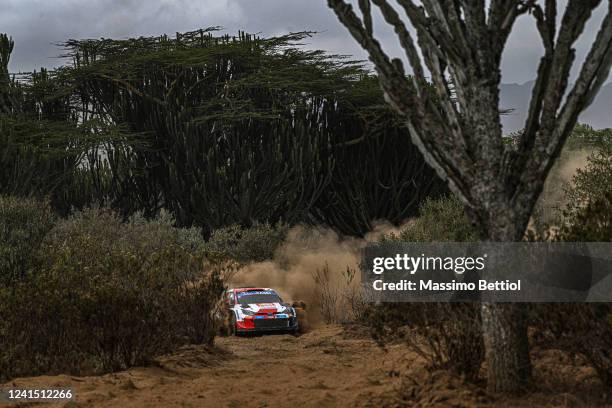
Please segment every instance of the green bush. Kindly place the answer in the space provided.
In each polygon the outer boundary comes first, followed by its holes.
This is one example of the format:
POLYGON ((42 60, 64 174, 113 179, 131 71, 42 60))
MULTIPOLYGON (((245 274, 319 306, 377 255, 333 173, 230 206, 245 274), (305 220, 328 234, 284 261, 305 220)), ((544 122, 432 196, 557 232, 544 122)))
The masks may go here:
POLYGON ((204 241, 192 231, 173 228, 171 218, 164 215, 155 220, 148 221, 138 216, 125 223, 115 214, 105 209, 89 209, 60 222, 48 234, 38 253, 36 273, 30 273, 24 279, 0 294, 0 315, 6 318, 0 322, 0 371, 9 377, 54 372, 69 372, 73 373, 114 371, 148 363, 154 356, 171 351, 178 346, 189 343, 212 343, 215 334, 214 315, 224 288, 219 269, 205 269, 204 241))
POLYGON ((54 216, 48 204, 34 199, 0 196, 0 285, 7 285, 12 281, 24 276, 31 262, 32 256, 42 241, 45 235, 51 228, 54 222, 54 216))
POLYGON ((566 222, 559 231, 558 239, 567 242, 609 242, 612 238, 612 190, 607 192, 602 196, 590 202, 584 207, 573 210, 571 216, 566 215, 566 222))
POLYGON ((477 232, 468 219, 465 213, 463 205, 454 197, 445 197, 438 199, 427 198, 420 208, 420 217, 411 221, 406 228, 401 231, 399 235, 391 235, 386 237, 385 240, 407 242, 472 242, 477 240, 477 232))
POLYGON ((597 151, 589 157, 586 168, 580 169, 574 177, 572 186, 566 192, 568 203, 562 213, 562 222, 557 239, 561 241, 572 242, 609 242, 612 236, 612 140, 608 139, 607 143, 601 143, 597 151))
POLYGON ((272 259, 275 251, 282 243, 287 233, 287 226, 281 225, 260 224, 246 229, 239 225, 235 224, 230 226, 214 230, 209 240, 206 244, 207 250, 238 262, 244 263, 251 262, 260 262, 265 260, 272 259))

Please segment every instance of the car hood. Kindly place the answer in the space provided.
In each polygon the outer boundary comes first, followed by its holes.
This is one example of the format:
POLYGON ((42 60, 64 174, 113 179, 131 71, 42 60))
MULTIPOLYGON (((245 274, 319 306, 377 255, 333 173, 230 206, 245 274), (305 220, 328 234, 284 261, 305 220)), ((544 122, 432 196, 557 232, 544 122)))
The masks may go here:
POLYGON ((252 303, 254 304, 242 305, 241 306, 242 309, 248 309, 256 313, 277 313, 284 312, 287 308, 279 303, 252 303))

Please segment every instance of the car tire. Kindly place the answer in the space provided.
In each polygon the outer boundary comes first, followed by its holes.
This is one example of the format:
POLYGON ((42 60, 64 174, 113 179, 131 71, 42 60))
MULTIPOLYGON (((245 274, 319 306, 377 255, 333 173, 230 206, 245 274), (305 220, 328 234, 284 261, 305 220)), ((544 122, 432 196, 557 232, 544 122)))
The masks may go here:
POLYGON ((236 320, 234 314, 232 313, 229 319, 229 335, 232 336, 238 336, 238 333, 236 329, 236 320))

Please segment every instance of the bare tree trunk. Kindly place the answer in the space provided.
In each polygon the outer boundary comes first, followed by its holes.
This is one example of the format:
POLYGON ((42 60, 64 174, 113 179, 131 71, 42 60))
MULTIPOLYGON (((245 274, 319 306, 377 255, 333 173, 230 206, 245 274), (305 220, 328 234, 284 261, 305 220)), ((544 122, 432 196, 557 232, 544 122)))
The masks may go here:
MULTIPOLYGON (((485 359, 487 363, 487 383, 489 391, 499 393, 516 393, 525 389, 531 379, 532 372, 527 331, 527 310, 524 304, 498 303, 484 303, 481 308, 482 326, 482 334, 485 347, 485 359)), ((516 242, 522 240, 525 227, 529 218, 526 213, 520 214, 513 210, 502 194, 497 195, 493 193, 489 197, 488 201, 495 204, 491 205, 490 214, 486 222, 486 240, 494 242, 516 242)))
POLYGON ((527 333, 526 310, 523 304, 489 304, 482 304, 482 325, 487 365, 488 389, 493 392, 518 392, 526 386, 531 378, 531 365, 527 333))

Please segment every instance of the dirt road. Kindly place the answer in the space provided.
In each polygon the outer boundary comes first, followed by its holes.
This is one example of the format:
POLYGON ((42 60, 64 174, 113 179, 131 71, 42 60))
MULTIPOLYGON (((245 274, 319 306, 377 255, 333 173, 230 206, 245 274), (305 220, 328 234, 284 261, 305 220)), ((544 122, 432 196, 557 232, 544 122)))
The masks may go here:
POLYGON ((422 359, 402 345, 391 345, 384 351, 365 335, 335 326, 325 326, 298 337, 287 335, 276 335, 246 338, 217 337, 217 347, 210 349, 200 346, 185 347, 172 355, 159 358, 154 366, 101 376, 81 377, 61 375, 17 379, 0 387, 33 388, 74 388, 77 400, 55 404, 0 404, 0 408, 33 406, 74 408, 213 407, 258 408, 269 407, 316 408, 337 407, 418 407, 422 408, 503 407, 612 407, 612 393, 600 383, 592 369, 556 351, 534 352, 535 376, 534 387, 511 399, 487 395, 483 389, 445 371, 430 371, 422 359))
POLYGON ((392 390, 395 382, 393 376, 400 356, 392 351, 385 353, 369 339, 343 338, 342 328, 325 327, 298 337, 287 335, 276 335, 246 338, 222 337, 217 339, 218 347, 226 352, 209 352, 203 348, 191 347, 181 350, 174 355, 161 358, 157 367, 137 368, 124 372, 97 377, 47 376, 14 380, 15 386, 39 387, 73 387, 78 398, 73 402, 44 406, 63 406, 67 408, 88 407, 288 407, 375 406, 374 400, 392 390))

